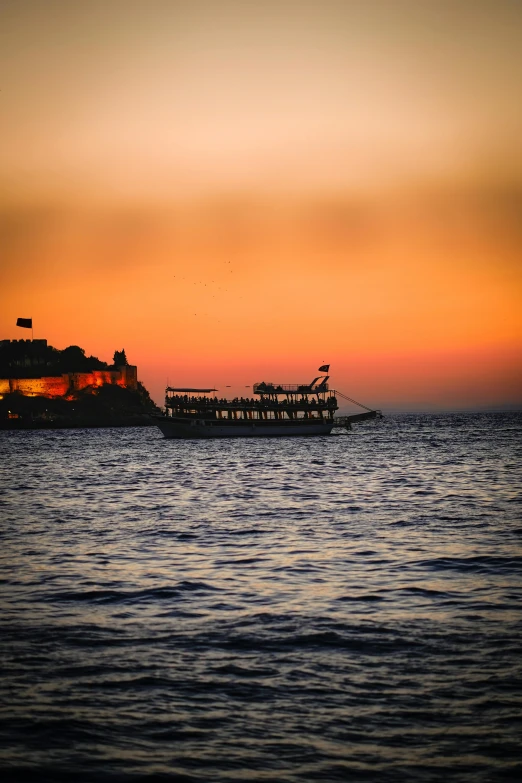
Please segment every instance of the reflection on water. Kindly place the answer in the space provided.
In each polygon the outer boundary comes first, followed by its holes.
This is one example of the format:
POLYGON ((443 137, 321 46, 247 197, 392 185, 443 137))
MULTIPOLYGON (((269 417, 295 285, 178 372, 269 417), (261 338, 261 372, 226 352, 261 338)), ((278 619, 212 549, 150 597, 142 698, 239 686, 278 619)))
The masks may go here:
POLYGON ((13 780, 31 776, 36 780, 180 780, 185 781, 510 780, 521 774, 520 719, 522 712, 521 661, 522 416, 514 414, 453 416, 402 416, 362 425, 349 434, 319 438, 185 442, 165 441, 155 429, 2 432, 1 532, 2 766, 13 780))

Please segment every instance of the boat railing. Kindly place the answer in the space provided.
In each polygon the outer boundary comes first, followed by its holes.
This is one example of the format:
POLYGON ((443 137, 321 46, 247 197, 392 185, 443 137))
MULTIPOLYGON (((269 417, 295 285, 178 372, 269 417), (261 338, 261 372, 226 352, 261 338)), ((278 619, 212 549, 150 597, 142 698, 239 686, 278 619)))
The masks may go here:
POLYGON ((330 398, 326 400, 317 400, 295 401, 257 400, 253 401, 243 400, 219 400, 215 401, 211 399, 206 401, 202 400, 174 400, 168 397, 166 400, 166 406, 170 408, 193 410, 249 410, 272 409, 300 409, 304 410, 322 408, 333 408, 337 409, 336 398, 330 398))
POLYGON ((253 384, 253 392, 257 394, 261 394, 265 393, 269 394, 286 393, 314 393, 318 391, 328 391, 329 389, 328 384, 321 384, 314 386, 310 384, 279 384, 263 382, 253 384))

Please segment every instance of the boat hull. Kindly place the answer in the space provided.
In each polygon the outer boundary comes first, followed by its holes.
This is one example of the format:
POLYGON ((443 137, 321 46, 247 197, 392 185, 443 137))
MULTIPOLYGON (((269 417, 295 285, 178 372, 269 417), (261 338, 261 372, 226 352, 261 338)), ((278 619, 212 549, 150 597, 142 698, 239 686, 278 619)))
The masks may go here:
POLYGON ((334 422, 325 420, 313 421, 249 421, 234 420, 228 421, 189 420, 172 417, 151 417, 154 423, 162 432, 165 438, 172 439, 198 439, 244 437, 312 436, 323 435, 329 435, 334 426, 334 422))

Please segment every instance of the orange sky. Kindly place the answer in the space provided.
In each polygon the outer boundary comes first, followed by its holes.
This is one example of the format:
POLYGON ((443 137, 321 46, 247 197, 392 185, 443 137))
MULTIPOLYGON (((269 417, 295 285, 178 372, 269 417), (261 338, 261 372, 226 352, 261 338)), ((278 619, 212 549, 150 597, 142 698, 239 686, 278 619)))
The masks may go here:
POLYGON ((14 326, 17 317, 34 317, 35 334, 61 349, 72 342, 108 361, 121 346, 158 402, 167 378, 173 384, 213 384, 236 392, 261 379, 288 382, 310 380, 319 364, 330 361, 333 385, 359 400, 384 409, 439 409, 522 404, 522 222, 521 84, 522 4, 508 0, 389 0, 249 3, 220 0, 71 3, 22 1, 4 4, 0 38, 1 75, 0 216, 1 288, 0 339, 28 336, 14 326))

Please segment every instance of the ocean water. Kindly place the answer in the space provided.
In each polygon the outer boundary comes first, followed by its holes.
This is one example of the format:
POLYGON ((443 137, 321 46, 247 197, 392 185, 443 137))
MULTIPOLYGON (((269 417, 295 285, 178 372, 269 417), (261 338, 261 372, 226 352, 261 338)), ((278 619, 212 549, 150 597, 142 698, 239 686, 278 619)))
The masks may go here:
POLYGON ((166 441, 156 428, 1 432, 0 643, 0 763, 3 781, 282 781, 505 781, 522 779, 522 414, 392 416, 332 437, 194 442, 166 441))

